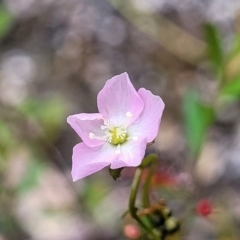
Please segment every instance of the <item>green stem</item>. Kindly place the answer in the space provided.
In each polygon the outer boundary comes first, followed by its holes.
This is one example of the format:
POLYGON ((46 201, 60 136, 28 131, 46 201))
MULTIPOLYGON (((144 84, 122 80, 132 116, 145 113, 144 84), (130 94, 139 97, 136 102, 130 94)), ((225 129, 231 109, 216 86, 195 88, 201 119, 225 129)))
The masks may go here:
POLYGON ((130 196, 129 201, 129 212, 132 217, 133 218, 138 222, 140 226, 156 240, 159 240, 159 235, 158 237, 157 233, 147 226, 137 214, 137 208, 135 207, 135 203, 139 186, 142 173, 142 169, 137 167, 131 188, 130 196))
POLYGON ((132 217, 147 231, 149 231, 148 230, 147 226, 143 223, 137 214, 137 208, 135 207, 135 203, 138 190, 142 173, 142 169, 138 168, 137 169, 135 173, 131 188, 130 196, 129 201, 129 211, 132 217))
POLYGON ((150 188, 152 176, 154 172, 156 165, 156 161, 152 161, 151 165, 148 172, 146 179, 143 186, 142 203, 143 207, 146 208, 150 206, 150 202, 149 198, 150 192, 150 188))

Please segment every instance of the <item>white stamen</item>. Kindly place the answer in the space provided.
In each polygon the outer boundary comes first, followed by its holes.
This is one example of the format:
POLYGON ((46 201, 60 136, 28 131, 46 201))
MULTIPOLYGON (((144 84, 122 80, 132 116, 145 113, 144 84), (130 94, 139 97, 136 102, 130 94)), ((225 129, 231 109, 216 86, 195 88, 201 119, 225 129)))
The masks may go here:
POLYGON ((104 140, 110 143, 112 140, 112 134, 108 132, 107 132, 105 136, 104 135, 104 140))
POLYGON ((109 119, 105 120, 104 119, 104 123, 105 124, 101 125, 101 130, 106 130, 104 129, 110 130, 112 128, 111 123, 109 119))
POLYGON ((91 131, 89 134, 89 138, 92 139, 96 138, 95 137, 95 133, 94 135, 91 131))
POLYGON ((121 145, 117 145, 117 148, 115 152, 116 154, 120 154, 121 153, 120 146, 121 145))
POLYGON ((89 134, 89 138, 91 139, 95 139, 103 141, 106 141, 105 135, 104 137, 101 137, 97 136, 93 133, 91 131, 89 134))
MULTIPOLYGON (((89 133, 89 137, 90 139, 94 139, 103 140, 104 141, 115 145, 115 142, 125 142, 127 137, 127 130, 125 127, 119 126, 114 126, 111 121, 111 119, 102 119, 104 120, 103 123, 100 127, 100 128, 102 131, 103 136, 99 137, 92 133, 89 133), (111 142, 114 141, 114 143, 111 142)), ((121 152, 119 148, 116 149, 116 154, 118 154, 121 152)), ((132 116, 132 114, 133 113, 129 112, 125 115, 132 116)))
POLYGON ((139 139, 138 136, 134 136, 132 137, 128 137, 127 140, 132 140, 137 141, 139 139))
POLYGON ((126 114, 127 117, 132 117, 133 115, 129 110, 126 114))
POLYGON ((127 131, 127 130, 120 127, 121 128, 117 128, 116 134, 118 138, 121 137, 119 138, 124 139, 125 135, 126 137, 127 131))

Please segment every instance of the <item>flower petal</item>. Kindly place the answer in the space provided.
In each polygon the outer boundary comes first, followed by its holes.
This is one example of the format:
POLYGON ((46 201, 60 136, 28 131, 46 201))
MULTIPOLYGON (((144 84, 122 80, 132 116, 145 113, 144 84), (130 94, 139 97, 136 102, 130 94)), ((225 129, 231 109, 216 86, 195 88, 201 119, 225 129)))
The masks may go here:
POLYGON ((138 92, 144 102, 144 108, 136 122, 129 126, 128 131, 130 136, 135 137, 133 136, 140 137, 145 137, 147 138, 147 142, 152 142, 156 137, 158 132, 161 119, 162 115, 165 105, 161 98, 158 96, 154 95, 149 91, 143 88, 140 88, 138 92))
POLYGON ((102 137, 103 137, 105 133, 101 130, 101 125, 103 125, 103 122, 102 115, 97 113, 95 114, 87 114, 81 113, 83 114, 78 114, 72 115, 67 118, 67 121, 76 132, 81 138, 84 143, 90 147, 100 146, 100 145, 104 144, 104 141, 102 140, 91 138, 89 136, 90 133, 92 133, 96 136, 101 138, 102 137))
POLYGON ((103 144, 105 145, 99 147, 93 148, 88 147, 85 143, 78 143, 73 149, 73 156, 72 175, 73 181, 75 181, 81 179, 98 171, 109 165, 115 160, 116 156, 115 152, 115 148, 109 144, 103 144))
POLYGON ((116 169, 128 166, 127 163, 124 162, 120 160, 117 160, 113 162, 110 167, 112 169, 116 169))
POLYGON ((140 165, 141 162, 144 157, 147 143, 146 138, 142 138, 144 139, 139 139, 136 141, 132 140, 128 140, 126 143, 121 145, 120 148, 120 153, 115 161, 113 161, 110 168, 113 169, 115 169, 123 167, 134 167, 140 165))
POLYGON ((143 109, 144 105, 142 100, 135 89, 130 80, 127 73, 123 73, 116 76, 107 81, 103 89, 99 93, 97 98, 98 108, 100 113, 111 120, 112 123, 116 126, 124 126, 126 127, 136 120, 139 115, 143 109))

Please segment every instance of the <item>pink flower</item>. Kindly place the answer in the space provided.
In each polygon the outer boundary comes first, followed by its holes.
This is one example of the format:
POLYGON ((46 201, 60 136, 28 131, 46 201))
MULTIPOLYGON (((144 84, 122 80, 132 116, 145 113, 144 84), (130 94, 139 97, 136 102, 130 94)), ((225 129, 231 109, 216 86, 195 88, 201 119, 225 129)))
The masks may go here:
POLYGON ((165 105, 160 97, 154 95, 149 91, 143 88, 136 91, 129 78, 126 72, 114 77, 107 81, 104 87, 99 93, 97 98, 97 102, 99 113, 95 113, 89 114, 83 113, 69 116, 67 121, 81 138, 83 142, 76 145, 73 150, 73 160, 72 173, 73 181, 83 178, 108 166, 112 169, 134 166, 138 166, 141 162, 144 156, 147 144, 153 141, 157 135, 162 114, 165 105))

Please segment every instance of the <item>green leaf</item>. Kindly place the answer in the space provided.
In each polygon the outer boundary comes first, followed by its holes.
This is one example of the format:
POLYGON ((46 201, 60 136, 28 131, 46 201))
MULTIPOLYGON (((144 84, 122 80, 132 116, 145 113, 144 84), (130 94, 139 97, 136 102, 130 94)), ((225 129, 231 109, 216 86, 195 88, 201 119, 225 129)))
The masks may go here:
POLYGON ((121 177, 121 172, 123 169, 124 168, 114 169, 109 168, 109 172, 112 177, 115 181, 119 178, 121 177))
POLYGON ((225 84, 221 90, 221 95, 230 95, 230 96, 239 98, 240 96, 240 76, 237 77, 230 81, 225 84))
POLYGON ((205 135, 207 129, 214 120, 215 118, 215 114, 213 108, 205 105, 200 101, 199 96, 196 91, 188 90, 184 98, 183 105, 183 113, 186 129, 187 140, 190 150, 191 156, 195 158, 201 148, 205 135))
POLYGON ((218 74, 221 73, 223 66, 223 57, 222 44, 220 40, 220 35, 218 31, 214 26, 210 24, 206 24, 204 29, 205 31, 205 38, 207 42, 208 46, 207 47, 207 51, 209 59, 212 63, 215 70, 218 74))
POLYGON ((2 39, 9 31, 13 24, 14 20, 13 16, 8 12, 6 8, 4 8, 1 4, 0 7, 0 39, 2 39))

